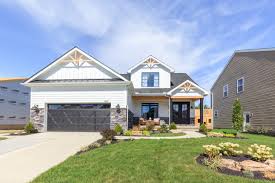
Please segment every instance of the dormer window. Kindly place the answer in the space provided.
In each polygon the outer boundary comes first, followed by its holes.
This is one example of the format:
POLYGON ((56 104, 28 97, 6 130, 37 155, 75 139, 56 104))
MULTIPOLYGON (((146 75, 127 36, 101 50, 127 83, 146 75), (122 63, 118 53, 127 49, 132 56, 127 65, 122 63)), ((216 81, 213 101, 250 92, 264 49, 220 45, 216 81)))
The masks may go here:
POLYGON ((159 87, 159 72, 143 72, 142 75, 142 87, 159 87))

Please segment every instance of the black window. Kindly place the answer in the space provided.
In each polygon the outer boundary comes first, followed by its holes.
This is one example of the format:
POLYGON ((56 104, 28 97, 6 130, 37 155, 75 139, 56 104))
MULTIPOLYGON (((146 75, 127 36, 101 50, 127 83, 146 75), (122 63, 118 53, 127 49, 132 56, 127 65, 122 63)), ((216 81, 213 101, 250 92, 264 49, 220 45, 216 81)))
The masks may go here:
POLYGON ((17 117, 15 116, 10 116, 7 118, 11 119, 15 119, 17 117))
POLYGON ((218 117, 218 110, 215 110, 214 112, 214 116, 215 118, 218 117))
POLYGON ((4 117, 3 115, 0 115, 0 120, 5 118, 4 117))
POLYGON ((5 100, 4 99, 0 99, 0 103, 3 103, 5 100))
POLYGON ((21 117, 18 119, 26 119, 26 117, 21 117))
POLYGON ((159 73, 157 72, 143 72, 142 75, 142 87, 159 87, 159 73))
POLYGON ((16 101, 9 101, 9 103, 15 105, 16 103, 16 101))
POLYGON ((141 109, 141 113, 142 117, 146 119, 150 119, 151 117, 151 119, 158 118, 158 109, 159 107, 158 103, 142 103, 141 109))
POLYGON ((13 91, 11 92, 19 93, 19 90, 14 89, 10 91, 13 91))
POLYGON ((0 86, 0 90, 6 91, 8 88, 4 86, 0 86))
POLYGON ((246 123, 250 123, 250 114, 246 113, 248 114, 245 114, 245 121, 246 123))
POLYGON ((25 103, 20 103, 20 105, 25 106, 27 104, 25 103))

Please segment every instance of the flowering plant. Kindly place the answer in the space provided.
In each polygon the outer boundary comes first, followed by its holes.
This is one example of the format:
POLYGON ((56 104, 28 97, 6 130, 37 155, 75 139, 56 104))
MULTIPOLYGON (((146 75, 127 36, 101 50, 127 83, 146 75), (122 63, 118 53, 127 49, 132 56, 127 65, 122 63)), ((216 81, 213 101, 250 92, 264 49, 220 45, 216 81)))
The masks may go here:
POLYGON ((237 149, 241 146, 239 144, 235 144, 230 142, 226 142, 224 143, 220 143, 219 146, 221 148, 220 153, 221 153, 226 156, 235 156, 239 155, 243 153, 243 151, 237 149))
POLYGON ((217 157, 218 156, 220 156, 220 152, 221 148, 215 145, 205 145, 203 146, 204 150, 204 154, 207 156, 208 156, 209 159, 213 159, 217 157))
POLYGON ((273 156, 272 152, 272 148, 268 147, 269 146, 263 145, 254 144, 252 145, 248 148, 248 152, 246 153, 251 156, 253 160, 260 161, 264 161, 272 158, 273 156))

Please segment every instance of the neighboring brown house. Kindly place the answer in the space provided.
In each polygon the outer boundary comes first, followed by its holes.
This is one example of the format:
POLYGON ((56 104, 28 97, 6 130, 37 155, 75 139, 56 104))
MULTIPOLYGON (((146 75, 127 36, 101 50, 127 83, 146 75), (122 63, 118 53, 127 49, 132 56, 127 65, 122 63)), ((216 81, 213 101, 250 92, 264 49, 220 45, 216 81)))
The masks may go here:
MULTIPOLYGON (((212 129, 213 127, 212 113, 212 109, 204 109, 203 120, 206 125, 208 129, 212 129)), ((200 123, 200 109, 195 109, 195 126, 198 127, 199 127, 200 123)))
POLYGON ((249 126, 254 129, 258 129, 262 128, 275 130, 275 49, 259 49, 255 50, 246 50, 236 51, 212 87, 211 92, 213 111, 213 118, 214 128, 232 128, 232 107, 234 100, 239 99, 243 108, 244 122, 245 127, 249 126))

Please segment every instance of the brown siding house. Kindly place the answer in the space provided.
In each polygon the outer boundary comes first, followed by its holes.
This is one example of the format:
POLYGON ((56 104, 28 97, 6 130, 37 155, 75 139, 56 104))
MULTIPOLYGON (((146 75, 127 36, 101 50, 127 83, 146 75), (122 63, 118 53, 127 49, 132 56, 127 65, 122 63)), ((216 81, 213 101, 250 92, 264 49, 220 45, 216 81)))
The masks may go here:
POLYGON ((243 108, 244 116, 244 124, 246 124, 255 130, 260 128, 271 129, 275 132, 275 49, 260 49, 258 50, 250 50, 236 51, 231 58, 229 62, 220 75, 214 84, 211 90, 212 94, 213 116, 213 120, 214 128, 232 128, 232 107, 234 100, 239 99, 243 108), (237 92, 237 84, 239 87, 240 92, 237 92))

